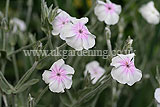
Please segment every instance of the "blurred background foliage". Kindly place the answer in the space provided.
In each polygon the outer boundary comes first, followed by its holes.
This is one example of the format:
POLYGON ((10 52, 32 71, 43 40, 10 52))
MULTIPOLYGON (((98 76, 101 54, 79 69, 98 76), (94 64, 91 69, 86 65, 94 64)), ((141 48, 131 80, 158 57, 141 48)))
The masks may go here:
MULTIPOLYGON (((113 49, 122 49, 125 41, 128 37, 130 35, 133 40, 133 49, 136 50, 135 64, 137 68, 141 69, 143 73, 143 79, 131 87, 125 85, 122 88, 121 93, 116 99, 117 107, 146 107, 153 103, 153 107, 155 102, 153 97, 154 89, 160 86, 155 78, 156 72, 156 66, 160 66, 160 24, 156 25, 156 26, 148 24, 142 17, 138 11, 139 7, 145 3, 149 2, 149 0, 113 0, 111 1, 122 6, 122 12, 120 16, 120 20, 118 24, 114 26, 111 26, 111 30, 112 34, 111 40, 113 49), (122 38, 118 38, 118 35, 122 35, 122 38)), ((92 49, 107 49, 105 38, 104 29, 105 25, 103 22, 99 22, 93 11, 95 4, 95 0, 46 0, 48 7, 52 4, 56 7, 57 6, 67 12, 72 16, 80 18, 85 16, 89 18, 88 27, 91 32, 96 35, 96 46, 92 49)), ((14 17, 18 17, 27 23, 27 16, 28 8, 32 7, 32 12, 30 18, 30 23, 28 24, 27 31, 22 35, 28 38, 26 43, 24 45, 29 45, 31 42, 29 38, 30 34, 38 40, 46 36, 41 29, 41 23, 40 19, 41 13, 41 2, 40 0, 10 0, 9 11, 9 19, 12 19, 14 17), (32 3, 28 2, 32 1, 32 3)), ((101 63, 99 64, 105 68, 107 72, 110 72, 110 66, 109 68, 110 60, 108 59, 104 59, 101 57, 89 57, 84 56, 80 57, 69 57, 66 59, 66 63, 74 67, 76 72, 73 78, 73 85, 69 93, 76 99, 79 96, 78 91, 84 88, 85 82, 84 78, 83 73, 86 64, 91 61, 96 60, 101 63)), ((33 74, 31 78, 37 78, 41 80, 36 84, 23 93, 17 98, 19 105, 27 103, 28 93, 31 93, 32 97, 36 98, 46 85, 41 79, 41 75, 45 69, 49 68, 55 60, 55 58, 48 58, 37 67, 37 71, 33 74)), ((53 93, 48 90, 45 94, 41 99, 37 107, 64 107, 69 104, 74 103, 68 97, 68 92, 61 94, 57 94, 53 93)), ((110 87, 105 89, 100 92, 98 92, 80 106, 83 107, 110 107, 112 104, 113 106, 112 91, 110 87)), ((24 52, 19 52, 21 53, 16 54, 18 68, 20 77, 32 66, 34 57, 24 57, 24 52)), ((10 83, 15 84, 15 76, 12 61, 7 61, 7 64, 5 72, 5 77, 10 83)), ((52 42, 54 47, 59 46, 65 42, 58 37, 52 37, 52 42)), ((0 0, 0 11, 5 14, 5 8, 6 0, 0 0)), ((160 0, 154 0, 155 6, 160 12, 160 0)), ((15 46, 15 50, 20 48, 23 46, 18 44, 18 42, 23 42, 23 40, 18 39, 18 40, 15 46)), ((73 49, 68 46, 62 48, 65 49, 73 49)), ((121 85, 115 84, 118 90, 121 85)), ((43 44, 47 43, 45 41, 43 44)), ((3 43, 1 41, 0 45, 3 43)), ((33 49, 33 47, 29 49, 33 49)))

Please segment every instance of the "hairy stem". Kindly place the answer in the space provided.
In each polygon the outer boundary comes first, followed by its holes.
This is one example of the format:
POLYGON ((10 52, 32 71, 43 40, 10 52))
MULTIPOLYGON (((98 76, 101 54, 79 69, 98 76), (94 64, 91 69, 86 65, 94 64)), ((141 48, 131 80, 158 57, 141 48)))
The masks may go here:
MULTIPOLYGON (((16 82, 19 80, 19 73, 17 65, 16 57, 14 53, 12 56, 12 57, 14 69, 15 72, 16 82)), ((12 51, 14 51, 14 47, 12 47, 12 51)))
POLYGON ((48 84, 41 92, 37 98, 35 102, 35 105, 37 105, 40 100, 44 94, 45 94, 48 89, 48 84))
POLYGON ((6 2, 5 15, 5 16, 8 22, 8 13, 10 0, 7 0, 6 2))
POLYGON ((2 95, 2 96, 4 103, 5 107, 9 107, 8 104, 7 100, 6 95, 2 95))
POLYGON ((111 32, 109 27, 108 25, 105 29, 106 33, 106 40, 109 52, 111 59, 113 57, 112 50, 111 41, 110 40, 111 36, 111 32))
POLYGON ((94 9, 94 8, 96 4, 96 0, 92 0, 92 6, 87 12, 87 14, 86 12, 84 16, 87 16, 91 14, 94 9))
POLYGON ((27 4, 28 6, 27 16, 26 20, 27 28, 28 28, 30 21, 32 11, 33 1, 32 0, 28 0, 27 4))
POLYGON ((19 49, 14 51, 14 52, 8 54, 8 56, 11 56, 12 54, 16 54, 26 49, 31 47, 40 42, 44 41, 48 39, 48 37, 45 37, 41 39, 36 42, 23 47, 19 49))

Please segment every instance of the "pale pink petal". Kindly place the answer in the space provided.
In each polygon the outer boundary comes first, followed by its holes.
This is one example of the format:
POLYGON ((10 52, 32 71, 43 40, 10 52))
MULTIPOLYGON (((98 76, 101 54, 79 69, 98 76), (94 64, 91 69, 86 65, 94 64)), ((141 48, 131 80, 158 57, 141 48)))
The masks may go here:
POLYGON ((121 54, 118 54, 119 57, 124 60, 127 58, 128 58, 134 62, 134 58, 135 54, 133 53, 125 55, 121 54))
POLYGON ((58 28, 58 24, 59 24, 57 19, 55 19, 52 24, 53 28, 52 33, 52 35, 58 35, 59 34, 61 30, 59 26, 58 28))
POLYGON ((75 34, 72 29, 73 28, 73 24, 69 23, 65 25, 64 26, 62 29, 62 30, 60 34, 60 37, 63 41, 64 39, 65 41, 66 37, 71 37, 75 36, 75 34))
POLYGON ((50 70, 54 69, 55 65, 60 68, 64 63, 64 60, 62 59, 60 59, 54 63, 49 70, 50 70))
POLYGON ((116 67, 116 68, 120 66, 122 64, 120 62, 124 60, 118 55, 119 56, 117 56, 113 58, 112 57, 112 61, 110 65, 116 67))
POLYGON ((98 18, 98 20, 103 21, 106 19, 106 15, 105 6, 101 4, 99 4, 95 7, 94 12, 95 14, 98 18))
MULTIPOLYGON (((68 75, 66 78, 66 79, 63 80, 63 83, 66 88, 66 89, 70 89, 72 84, 72 78, 70 79, 68 75)), ((71 75, 70 77, 72 77, 71 75)))
POLYGON ((75 18, 72 18, 71 21, 75 24, 80 22, 81 23, 86 24, 88 22, 88 18, 86 17, 84 17, 79 19, 75 18))
POLYGON ((140 70, 136 69, 135 70, 134 72, 129 72, 129 76, 130 80, 127 84, 130 86, 131 86, 136 82, 140 81, 142 77, 142 74, 140 70))
POLYGON ((122 9, 120 5, 113 4, 115 11, 117 14, 120 14, 122 9))
POLYGON ((123 67, 114 68, 116 67, 114 67, 111 72, 111 74, 112 78, 116 80, 120 83, 122 84, 126 84, 129 80, 129 76, 127 72, 124 70, 127 70, 123 67))
POLYGON ((75 72, 73 68, 71 66, 64 64, 62 67, 65 71, 66 74, 74 74, 75 72))
POLYGON ((99 63, 97 61, 93 61, 91 62, 86 65, 86 69, 91 70, 92 70, 94 66, 95 68, 99 67, 99 63))
POLYGON ((119 15, 117 13, 113 12, 112 14, 108 14, 105 20, 105 23, 108 25, 113 25, 117 23, 118 23, 119 19, 119 15))
POLYGON ((157 88, 154 93, 154 97, 159 104, 160 102, 160 88, 157 88))
POLYGON ((87 38, 83 38, 83 45, 84 49, 88 50, 89 49, 93 47, 94 47, 95 43, 95 36, 91 34, 89 34, 87 38))
POLYGON ((49 88, 52 92, 63 93, 64 91, 64 86, 61 80, 59 83, 58 80, 56 80, 50 83, 49 84, 49 88))
POLYGON ((49 83, 53 80, 49 77, 51 76, 51 71, 45 70, 43 74, 42 75, 42 80, 44 80, 47 85, 49 83))
POLYGON ((72 36, 74 37, 70 37, 66 38, 66 43, 70 46, 76 50, 80 51, 81 50, 83 49, 83 43, 82 39, 77 37, 78 36, 72 36))

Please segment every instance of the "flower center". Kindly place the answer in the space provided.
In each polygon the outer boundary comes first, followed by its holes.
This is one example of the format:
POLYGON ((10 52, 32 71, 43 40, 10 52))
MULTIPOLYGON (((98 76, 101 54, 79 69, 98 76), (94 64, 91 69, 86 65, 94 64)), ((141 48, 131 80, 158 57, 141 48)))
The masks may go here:
POLYGON ((57 76, 61 76, 61 74, 59 73, 57 73, 57 76))
POLYGON ((127 61, 126 63, 126 67, 129 68, 130 66, 127 61))
POLYGON ((84 32, 80 29, 79 32, 81 34, 84 32))
POLYGON ((95 72, 93 73, 96 75, 99 73, 95 72))
POLYGON ((111 10, 113 8, 109 7, 108 6, 108 10, 111 10))
POLYGON ((63 26, 65 23, 66 22, 62 22, 63 26))

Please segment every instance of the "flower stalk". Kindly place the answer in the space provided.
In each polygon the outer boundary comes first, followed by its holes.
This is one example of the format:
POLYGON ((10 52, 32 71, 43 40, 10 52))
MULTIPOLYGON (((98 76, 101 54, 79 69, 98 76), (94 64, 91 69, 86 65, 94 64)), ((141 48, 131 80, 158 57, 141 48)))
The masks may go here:
MULTIPOLYGON (((19 73, 17 65, 16 57, 14 53, 12 56, 12 57, 14 69, 15 72, 16 82, 19 80, 19 73)), ((12 51, 14 51, 14 47, 12 47, 12 51)))
POLYGON ((106 40, 109 52, 111 59, 113 57, 112 50, 111 39, 110 41, 111 36, 111 32, 109 27, 108 25, 105 29, 106 36, 106 40))

